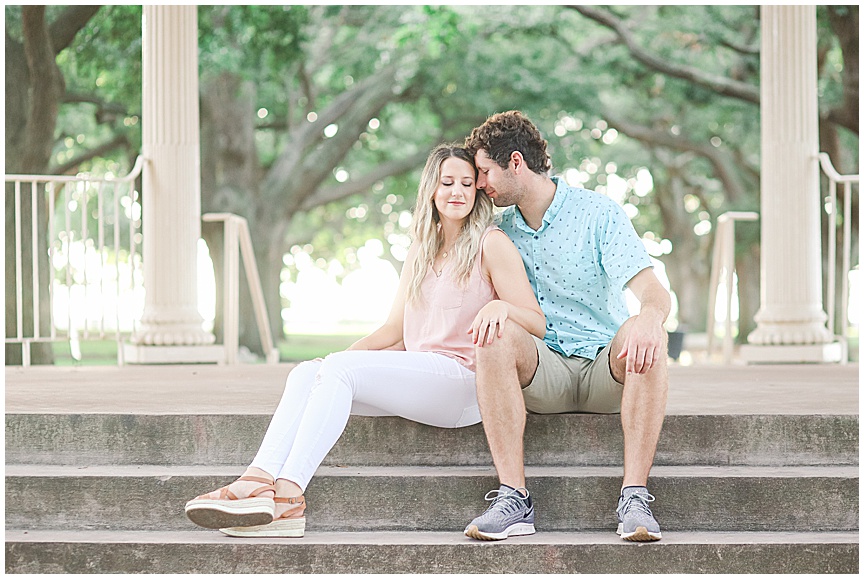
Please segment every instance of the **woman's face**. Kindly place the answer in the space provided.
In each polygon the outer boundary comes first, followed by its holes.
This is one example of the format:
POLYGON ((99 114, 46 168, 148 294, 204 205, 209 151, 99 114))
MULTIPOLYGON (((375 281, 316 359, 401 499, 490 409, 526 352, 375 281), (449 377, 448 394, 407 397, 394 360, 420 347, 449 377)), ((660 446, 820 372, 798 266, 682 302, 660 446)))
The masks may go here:
POLYGON ((473 209, 477 192, 474 167, 470 163, 455 157, 451 157, 444 160, 441 165, 439 183, 434 196, 434 202, 441 220, 460 221, 466 219, 473 209))

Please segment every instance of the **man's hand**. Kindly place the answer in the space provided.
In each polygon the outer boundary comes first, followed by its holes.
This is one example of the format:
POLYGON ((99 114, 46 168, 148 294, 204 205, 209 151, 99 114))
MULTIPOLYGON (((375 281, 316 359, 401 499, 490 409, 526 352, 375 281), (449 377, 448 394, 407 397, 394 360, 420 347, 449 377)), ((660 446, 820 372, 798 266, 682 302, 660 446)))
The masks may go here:
POLYGON ((632 324, 625 343, 617 356, 619 360, 626 357, 626 374, 646 374, 662 356, 666 356, 666 332, 663 326, 662 317, 648 312, 643 312, 636 316, 632 324))
POLYGON ((645 268, 633 277, 627 284, 641 304, 640 313, 634 318, 622 349, 617 356, 619 360, 626 357, 626 374, 643 374, 651 370, 658 360, 667 355, 666 346, 666 332, 663 326, 671 308, 671 300, 668 291, 662 286, 651 268, 645 268))

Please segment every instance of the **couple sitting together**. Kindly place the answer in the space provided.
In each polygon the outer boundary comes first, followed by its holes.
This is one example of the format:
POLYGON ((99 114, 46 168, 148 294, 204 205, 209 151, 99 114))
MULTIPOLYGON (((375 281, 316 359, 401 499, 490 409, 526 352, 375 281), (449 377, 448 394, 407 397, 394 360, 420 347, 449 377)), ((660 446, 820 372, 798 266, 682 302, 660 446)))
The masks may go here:
POLYGON ((624 474, 617 509, 619 535, 628 541, 658 541, 662 533, 648 505, 653 499, 646 486, 665 412, 668 382, 665 322, 671 299, 654 274, 648 254, 621 207, 604 195, 567 185, 561 178, 551 177, 545 141, 530 120, 516 110, 493 115, 460 146, 441 145, 430 154, 422 174, 414 215, 413 236, 389 318, 381 327, 342 352, 299 364, 289 374, 283 394, 255 459, 237 481, 187 502, 186 514, 195 524, 239 537, 300 537, 305 531, 305 490, 319 465, 344 431, 350 415, 393 415, 442 428, 466 427, 482 421, 501 487, 486 494, 492 505, 464 528, 465 535, 482 541, 534 533, 534 501, 524 480, 523 443, 526 409, 534 413, 620 413, 624 437, 624 474), (640 313, 628 319, 624 288, 629 288, 641 302, 640 313), (495 225, 492 205, 507 208, 495 225))

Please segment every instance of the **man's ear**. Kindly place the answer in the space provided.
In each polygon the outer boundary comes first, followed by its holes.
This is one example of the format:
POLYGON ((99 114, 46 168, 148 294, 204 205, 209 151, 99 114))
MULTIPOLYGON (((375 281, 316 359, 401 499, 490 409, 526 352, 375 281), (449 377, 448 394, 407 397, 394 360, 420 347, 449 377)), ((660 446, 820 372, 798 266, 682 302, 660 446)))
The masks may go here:
POLYGON ((510 156, 510 163, 514 172, 518 174, 525 166, 525 162, 521 152, 517 151, 513 151, 510 156))

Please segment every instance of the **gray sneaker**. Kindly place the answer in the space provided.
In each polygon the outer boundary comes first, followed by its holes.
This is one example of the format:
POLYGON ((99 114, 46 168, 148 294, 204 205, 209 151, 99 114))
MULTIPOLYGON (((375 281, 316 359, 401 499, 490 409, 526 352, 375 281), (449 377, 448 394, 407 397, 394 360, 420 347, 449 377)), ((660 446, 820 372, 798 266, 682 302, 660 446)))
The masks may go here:
POLYGON ((499 489, 490 491, 486 494, 485 500, 493 502, 481 516, 476 518, 466 527, 464 534, 469 537, 480 540, 500 540, 505 539, 509 536, 528 535, 535 533, 534 522, 534 509, 533 502, 529 497, 527 489, 523 488, 516 489, 503 485, 499 489), (521 490, 525 492, 524 496, 517 491, 521 490))
POLYGON ((619 522, 617 532, 623 540, 643 542, 660 540, 662 536, 659 525, 655 519, 648 504, 654 501, 655 497, 648 493, 646 487, 626 487, 619 498, 617 512, 619 522))

